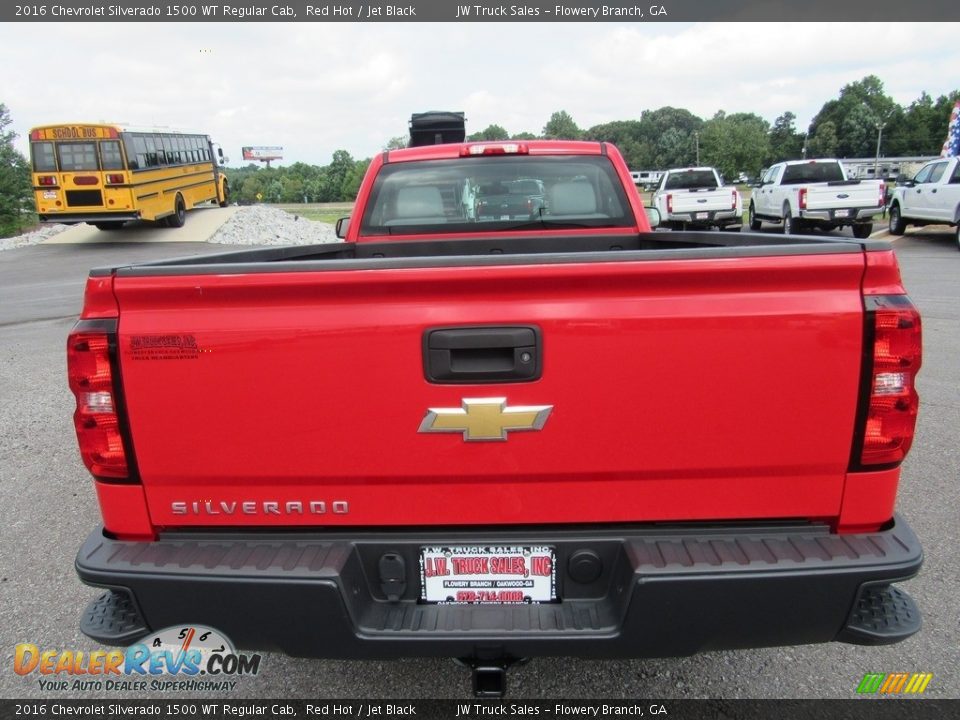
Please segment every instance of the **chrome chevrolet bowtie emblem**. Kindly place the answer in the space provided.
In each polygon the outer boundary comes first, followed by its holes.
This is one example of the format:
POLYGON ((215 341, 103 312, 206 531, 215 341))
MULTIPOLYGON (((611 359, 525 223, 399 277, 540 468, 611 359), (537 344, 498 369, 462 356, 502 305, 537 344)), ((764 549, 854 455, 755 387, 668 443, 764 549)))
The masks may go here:
POLYGON ((553 408, 553 405, 535 406, 520 406, 508 407, 506 398, 483 398, 479 399, 463 399, 461 408, 430 408, 419 427, 419 432, 462 433, 464 441, 506 441, 508 431, 525 431, 542 429, 553 408))

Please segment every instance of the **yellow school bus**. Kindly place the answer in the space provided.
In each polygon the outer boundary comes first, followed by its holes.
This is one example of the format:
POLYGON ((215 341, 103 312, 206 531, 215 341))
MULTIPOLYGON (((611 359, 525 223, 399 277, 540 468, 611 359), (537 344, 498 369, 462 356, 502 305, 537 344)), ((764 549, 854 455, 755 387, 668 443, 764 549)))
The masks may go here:
POLYGON ((220 165, 224 157, 207 135, 149 129, 139 130, 114 125, 82 124, 51 125, 33 128, 30 135, 33 186, 37 211, 41 223, 71 223, 88 222, 103 230, 117 229, 128 220, 145 220, 175 228, 184 225, 186 211, 201 203, 212 201, 223 207, 229 203, 229 190, 226 177, 220 165))

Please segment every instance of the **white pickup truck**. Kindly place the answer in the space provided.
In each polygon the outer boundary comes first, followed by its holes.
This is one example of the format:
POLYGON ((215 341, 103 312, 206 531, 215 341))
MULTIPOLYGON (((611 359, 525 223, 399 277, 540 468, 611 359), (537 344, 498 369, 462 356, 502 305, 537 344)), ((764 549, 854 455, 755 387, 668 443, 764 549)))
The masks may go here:
POLYGON ((829 230, 850 225, 855 238, 864 239, 872 233, 872 218, 881 213, 885 203, 885 183, 881 180, 849 180, 841 163, 833 158, 782 162, 773 165, 764 173, 759 183, 754 187, 748 211, 750 230, 760 230, 763 221, 781 223, 785 234, 795 234, 814 227, 829 230))
POLYGON ((896 188, 891 199, 889 209, 889 230, 891 234, 902 235, 908 225, 948 224, 954 226, 958 249, 960 249, 960 157, 936 159, 923 166, 914 178, 896 188))
POLYGON ((669 169, 663 176, 653 196, 653 201, 661 216, 660 226, 676 230, 717 227, 723 230, 740 231, 742 224, 742 196, 735 187, 723 185, 720 175, 712 166, 680 169, 669 169))

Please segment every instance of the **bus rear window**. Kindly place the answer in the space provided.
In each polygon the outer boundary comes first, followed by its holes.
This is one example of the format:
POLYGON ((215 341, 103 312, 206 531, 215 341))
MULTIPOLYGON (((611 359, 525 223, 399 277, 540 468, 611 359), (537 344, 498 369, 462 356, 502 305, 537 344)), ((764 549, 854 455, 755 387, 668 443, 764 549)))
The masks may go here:
POLYGON ((120 143, 117 141, 102 141, 100 144, 102 167, 105 170, 123 169, 123 161, 120 149, 120 143))
POLYGON ((58 148, 61 171, 94 171, 99 170, 96 147, 94 142, 88 143, 59 143, 58 148))
POLYGON ((34 171, 41 172, 57 171, 53 142, 35 142, 31 144, 34 171))

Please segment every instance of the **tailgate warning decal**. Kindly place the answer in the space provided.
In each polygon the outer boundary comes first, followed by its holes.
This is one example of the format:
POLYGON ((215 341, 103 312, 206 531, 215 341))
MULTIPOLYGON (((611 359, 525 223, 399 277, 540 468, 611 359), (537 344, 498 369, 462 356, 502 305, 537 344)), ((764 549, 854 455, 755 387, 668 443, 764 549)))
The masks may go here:
POLYGON ((193 335, 187 334, 165 334, 163 335, 134 335, 130 337, 128 349, 128 357, 133 360, 188 360, 198 358, 201 352, 193 335))

